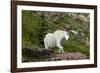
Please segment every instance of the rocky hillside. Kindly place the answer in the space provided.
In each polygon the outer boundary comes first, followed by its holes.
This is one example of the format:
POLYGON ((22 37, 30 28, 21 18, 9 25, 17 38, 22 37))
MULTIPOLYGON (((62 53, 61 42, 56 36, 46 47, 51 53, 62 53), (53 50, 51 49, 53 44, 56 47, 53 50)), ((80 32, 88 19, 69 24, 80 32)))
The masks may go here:
MULTIPOLYGON (((70 32, 70 40, 68 41, 64 41, 64 50, 67 52, 79 52, 84 54, 89 57, 89 38, 90 40, 89 35, 90 35, 89 31, 89 27, 90 21, 89 23, 90 15, 87 13, 80 13, 64 12, 51 12, 35 11, 27 11, 23 10, 22 13, 22 40, 23 48, 44 48, 43 39, 46 34, 51 32, 55 32, 54 31, 59 29, 64 30, 66 26, 66 28, 71 28, 73 30, 77 31, 78 33, 79 34, 75 35, 74 34, 70 32)), ((57 52, 58 50, 58 48, 56 47, 52 49, 54 50, 53 51, 57 52)))

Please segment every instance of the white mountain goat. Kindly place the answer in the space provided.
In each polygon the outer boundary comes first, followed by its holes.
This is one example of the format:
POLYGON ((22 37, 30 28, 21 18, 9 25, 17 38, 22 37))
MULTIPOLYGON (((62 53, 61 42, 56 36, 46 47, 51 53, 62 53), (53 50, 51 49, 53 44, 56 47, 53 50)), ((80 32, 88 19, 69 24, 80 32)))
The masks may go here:
MULTIPOLYGON (((58 30, 53 33, 50 33, 46 34, 45 39, 44 37, 44 41, 45 49, 48 49, 54 47, 58 47, 59 49, 59 53, 62 52, 64 52, 63 45, 62 47, 61 43, 63 39, 68 40, 69 38, 69 32, 68 31, 58 30)), ((71 30, 72 33, 77 34, 77 32, 73 30, 71 30)))
POLYGON ((61 41, 64 39, 68 40, 69 38, 69 33, 66 31, 60 30, 55 31, 54 33, 50 33, 46 34, 45 39, 44 37, 44 41, 45 49, 48 49, 54 47, 58 47, 59 49, 59 53, 62 52, 64 52, 63 47, 61 44, 61 41))

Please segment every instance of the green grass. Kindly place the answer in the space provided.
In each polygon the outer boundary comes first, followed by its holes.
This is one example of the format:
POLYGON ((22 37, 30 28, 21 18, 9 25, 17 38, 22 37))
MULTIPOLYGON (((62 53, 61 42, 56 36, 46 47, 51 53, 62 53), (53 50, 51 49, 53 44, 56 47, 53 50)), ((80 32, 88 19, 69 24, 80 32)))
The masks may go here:
MULTIPOLYGON (((43 39, 47 32, 48 33, 56 31, 54 30, 59 30, 57 29, 63 28, 63 26, 69 25, 73 27, 73 29, 80 31, 80 33, 84 33, 85 35, 85 36, 80 38, 86 38, 85 37, 89 36, 89 31, 88 33, 89 28, 86 27, 88 27, 88 23, 84 24, 79 20, 76 20, 71 17, 67 15, 63 16, 65 17, 60 16, 60 13, 57 20, 55 21, 52 20, 56 17, 54 15, 53 18, 49 14, 48 17, 44 16, 43 13, 46 14, 44 13, 48 13, 46 12, 40 12, 41 15, 40 15, 36 12, 32 11, 28 11, 24 10, 22 12, 22 47, 29 47, 33 48, 38 47, 44 47, 43 43, 43 39), (47 20, 49 21, 46 21, 47 20)), ((80 52, 88 56, 89 57, 90 52, 88 47, 86 46, 78 39, 81 39, 77 37, 76 36, 76 35, 71 34, 70 36, 70 40, 66 41, 65 40, 64 47, 65 52, 80 52)), ((34 57, 34 58, 32 57, 28 57, 27 54, 24 53, 23 56, 28 58, 30 62, 31 61, 40 61, 42 60, 43 62, 43 59, 39 59, 34 57)), ((57 46, 56 48, 52 48, 55 49, 53 50, 57 52, 58 50, 57 46)), ((51 12, 50 14, 52 14, 51 12)))
POLYGON ((80 52, 87 55, 88 57, 89 55, 89 48, 88 48, 78 41, 76 40, 69 40, 65 42, 64 46, 64 50, 67 52, 80 52))

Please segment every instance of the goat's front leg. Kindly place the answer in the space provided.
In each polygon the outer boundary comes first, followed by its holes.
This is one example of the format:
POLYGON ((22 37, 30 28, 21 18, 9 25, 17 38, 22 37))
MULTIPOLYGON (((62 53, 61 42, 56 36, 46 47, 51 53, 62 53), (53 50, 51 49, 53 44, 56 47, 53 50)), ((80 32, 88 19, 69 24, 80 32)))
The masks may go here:
POLYGON ((61 41, 57 41, 57 46, 59 49, 59 53, 63 53, 64 52, 63 48, 61 44, 61 41))

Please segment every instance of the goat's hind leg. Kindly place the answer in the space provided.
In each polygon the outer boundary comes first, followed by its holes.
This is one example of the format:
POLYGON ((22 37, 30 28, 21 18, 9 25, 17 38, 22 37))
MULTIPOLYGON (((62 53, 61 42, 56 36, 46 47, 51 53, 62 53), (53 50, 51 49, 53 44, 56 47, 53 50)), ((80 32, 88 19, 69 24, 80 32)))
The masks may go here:
POLYGON ((45 41, 44 43, 45 49, 48 49, 49 47, 47 43, 45 41))

